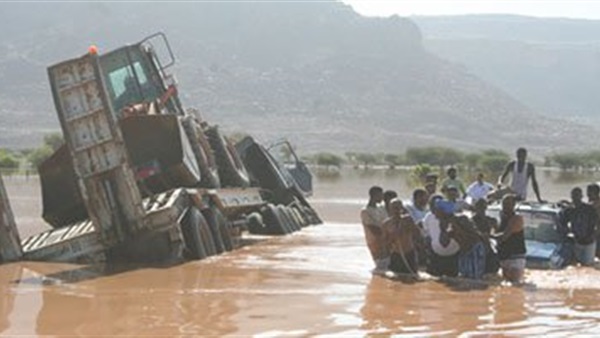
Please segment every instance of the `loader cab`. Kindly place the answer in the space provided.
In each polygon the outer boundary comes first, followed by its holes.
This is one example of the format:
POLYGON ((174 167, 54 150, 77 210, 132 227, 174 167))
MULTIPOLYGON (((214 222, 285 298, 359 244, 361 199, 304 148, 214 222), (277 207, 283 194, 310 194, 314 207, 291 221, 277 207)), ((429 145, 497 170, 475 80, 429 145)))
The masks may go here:
POLYGON ((164 33, 156 33, 133 45, 122 47, 101 56, 100 61, 108 97, 111 101, 113 110, 119 119, 123 118, 124 108, 140 104, 144 104, 146 110, 153 105, 154 112, 159 113, 163 110, 170 114, 184 114, 177 95, 176 84, 172 76, 164 71, 175 62, 168 42, 164 33), (163 51, 159 55, 159 50, 163 51))

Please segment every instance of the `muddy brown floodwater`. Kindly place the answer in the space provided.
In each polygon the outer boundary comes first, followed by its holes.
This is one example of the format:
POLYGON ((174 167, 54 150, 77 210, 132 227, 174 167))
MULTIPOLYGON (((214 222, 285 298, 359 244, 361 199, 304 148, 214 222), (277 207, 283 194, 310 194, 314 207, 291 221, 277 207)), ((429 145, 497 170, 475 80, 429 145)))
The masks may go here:
MULTIPOLYGON (((0 333, 5 336, 22 335, 137 335, 183 336, 188 335, 253 335, 261 337, 298 336, 321 334, 353 336, 371 334, 393 334, 413 336, 456 335, 554 335, 591 334, 600 332, 600 274, 595 268, 572 268, 560 271, 528 271, 526 286, 518 288, 495 283, 471 285, 459 282, 447 283, 431 280, 410 283, 371 275, 369 271, 372 267, 358 220, 358 212, 364 202, 364 193, 372 183, 399 190, 404 197, 409 195, 404 177, 380 173, 369 174, 349 172, 340 177, 321 178, 317 182, 313 202, 326 222, 289 236, 276 238, 254 237, 254 244, 220 256, 173 266, 105 268, 101 266, 25 262, 0 265, 0 333)), ((41 210, 37 178, 4 178, 22 234, 30 235, 45 229, 39 215, 41 210)), ((588 177, 566 183, 547 181, 554 193, 546 198, 560 198, 574 184, 581 184, 592 179, 588 177)))

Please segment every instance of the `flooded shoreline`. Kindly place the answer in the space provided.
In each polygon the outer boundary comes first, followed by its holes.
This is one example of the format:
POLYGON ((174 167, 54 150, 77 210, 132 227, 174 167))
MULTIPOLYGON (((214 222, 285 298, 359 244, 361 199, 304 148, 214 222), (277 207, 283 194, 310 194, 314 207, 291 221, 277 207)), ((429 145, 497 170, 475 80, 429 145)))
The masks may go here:
MULTIPOLYGON (((260 337, 297 336, 320 334, 347 335, 383 334, 403 334, 411 336, 505 334, 530 335, 550 334, 554 335, 591 334, 600 331, 600 275, 595 268, 571 268, 559 271, 528 271, 526 286, 519 288, 492 283, 483 286, 461 288, 451 284, 433 280, 411 283, 370 275, 372 266, 358 219, 365 186, 374 183, 391 186, 397 178, 376 182, 377 178, 346 182, 317 182, 317 191, 312 202, 326 222, 285 237, 257 237, 254 244, 216 257, 169 266, 113 268, 50 263, 24 262, 0 265, 0 290, 3 300, 0 307, 0 334, 5 335, 252 335, 260 337)), ((20 226, 39 226, 39 214, 33 214, 37 182, 6 179, 6 184, 20 226)), ((408 186, 398 190, 408 191, 408 186)))

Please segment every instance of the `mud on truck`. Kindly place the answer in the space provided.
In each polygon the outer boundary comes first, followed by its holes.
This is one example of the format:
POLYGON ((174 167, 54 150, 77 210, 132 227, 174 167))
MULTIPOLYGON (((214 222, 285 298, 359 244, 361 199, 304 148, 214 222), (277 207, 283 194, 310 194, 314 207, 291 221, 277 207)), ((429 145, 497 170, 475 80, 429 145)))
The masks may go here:
POLYGON ((291 233, 309 225, 322 223, 318 215, 305 198, 312 193, 311 175, 305 165, 299 161, 288 143, 282 143, 294 160, 284 166, 267 149, 248 136, 234 145, 217 127, 204 121, 196 111, 184 108, 179 98, 177 83, 167 71, 175 62, 168 40, 163 33, 157 33, 135 43, 100 55, 94 46, 85 55, 50 66, 48 72, 53 98, 65 141, 64 145, 39 166, 43 205, 43 218, 53 229, 20 241, 6 193, 0 181, 0 261, 29 260, 89 263, 98 262, 149 262, 186 259, 200 259, 240 247, 246 234, 279 235, 291 233))

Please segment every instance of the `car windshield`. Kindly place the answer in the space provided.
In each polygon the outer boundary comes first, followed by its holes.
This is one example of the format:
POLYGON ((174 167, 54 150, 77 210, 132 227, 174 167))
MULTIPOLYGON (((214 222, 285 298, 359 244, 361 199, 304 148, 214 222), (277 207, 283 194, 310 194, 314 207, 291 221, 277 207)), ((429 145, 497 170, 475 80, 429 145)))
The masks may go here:
MULTIPOLYGON (((517 210, 518 214, 523 216, 525 229, 524 230, 524 236, 526 240, 536 241, 546 243, 557 243, 561 242, 561 238, 557 231, 558 217, 556 212, 544 210, 545 211, 533 210, 517 210)), ((499 210, 489 210, 487 215, 494 217, 499 221, 499 210)))
POLYGON ((525 223, 525 239, 548 243, 557 243, 561 241, 561 238, 557 231, 558 217, 556 213, 543 211, 533 211, 529 212, 522 212, 521 215, 523 215, 525 223))

